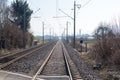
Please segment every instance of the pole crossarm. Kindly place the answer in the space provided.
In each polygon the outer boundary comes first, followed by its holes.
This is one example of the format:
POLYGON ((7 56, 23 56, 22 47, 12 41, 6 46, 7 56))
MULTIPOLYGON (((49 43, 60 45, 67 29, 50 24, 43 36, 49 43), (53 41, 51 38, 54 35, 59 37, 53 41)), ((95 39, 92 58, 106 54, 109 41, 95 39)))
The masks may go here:
POLYGON ((62 18, 67 17, 69 16, 55 16, 52 18, 62 18))
POLYGON ((39 16, 33 16, 35 17, 31 17, 34 18, 42 18, 39 16))

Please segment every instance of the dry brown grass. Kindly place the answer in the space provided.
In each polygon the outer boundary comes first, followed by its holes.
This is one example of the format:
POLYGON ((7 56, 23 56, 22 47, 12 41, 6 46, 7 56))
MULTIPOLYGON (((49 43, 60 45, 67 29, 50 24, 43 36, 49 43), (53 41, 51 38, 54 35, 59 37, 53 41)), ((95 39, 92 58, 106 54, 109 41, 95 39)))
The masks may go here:
POLYGON ((91 57, 87 54, 89 53, 83 52, 82 51, 81 56, 84 60, 86 62, 91 63, 89 64, 94 65, 96 63, 95 60, 91 59, 91 57))

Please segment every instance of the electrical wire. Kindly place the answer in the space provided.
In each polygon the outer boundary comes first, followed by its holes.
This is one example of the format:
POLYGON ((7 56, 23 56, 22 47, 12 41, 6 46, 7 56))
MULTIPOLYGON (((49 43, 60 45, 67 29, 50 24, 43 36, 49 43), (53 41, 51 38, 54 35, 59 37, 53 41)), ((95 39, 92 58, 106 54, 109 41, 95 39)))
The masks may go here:
POLYGON ((92 0, 90 0, 87 2, 82 6, 80 7, 82 8, 88 5, 92 0))
MULTIPOLYGON (((92 0, 90 0, 83 5, 82 7, 82 4, 80 8, 82 8, 88 5, 92 0)), ((77 16, 79 12, 80 11, 77 11, 77 16)))

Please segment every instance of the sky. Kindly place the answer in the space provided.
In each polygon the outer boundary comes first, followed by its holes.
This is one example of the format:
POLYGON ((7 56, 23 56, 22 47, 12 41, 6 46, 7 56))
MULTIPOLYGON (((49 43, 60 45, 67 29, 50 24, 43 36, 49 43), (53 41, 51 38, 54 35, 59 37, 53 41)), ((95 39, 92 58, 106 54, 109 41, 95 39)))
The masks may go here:
MULTIPOLYGON (((74 0, 31 0, 27 0, 29 4, 30 10, 31 8, 34 12, 31 17, 31 23, 30 21, 31 27, 30 32, 31 32, 35 35, 42 35, 42 28, 43 24, 42 24, 44 21, 45 35, 49 35, 51 29, 51 34, 53 35, 55 34, 60 36, 64 31, 65 28, 66 30, 66 24, 67 20, 69 23, 68 25, 68 29, 69 35, 73 35, 73 19, 67 16, 68 14, 69 16, 73 17, 74 13, 73 11, 74 5, 74 0), (67 14, 66 16, 62 11, 63 11, 67 14), (41 8, 40 9, 40 10, 37 9, 41 8), (59 9, 63 10, 61 11, 59 9)), ((79 10, 77 6, 76 7, 76 35, 80 33, 81 30, 81 34, 93 34, 94 30, 98 27, 98 25, 102 22, 110 23, 113 19, 119 16, 120 16, 120 0, 75 0, 76 1, 76 5, 81 5, 81 7, 79 10), (86 5, 84 4, 89 3, 86 5)), ((12 0, 9 0, 9 2, 10 4, 12 0)))

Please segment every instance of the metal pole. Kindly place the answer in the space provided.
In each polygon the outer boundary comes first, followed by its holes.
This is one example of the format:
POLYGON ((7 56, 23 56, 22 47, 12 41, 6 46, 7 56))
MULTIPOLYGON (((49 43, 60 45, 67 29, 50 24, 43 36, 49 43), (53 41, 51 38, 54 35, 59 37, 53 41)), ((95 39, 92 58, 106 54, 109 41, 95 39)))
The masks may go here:
POLYGON ((76 21, 76 1, 74 1, 74 33, 73 44, 73 48, 75 48, 75 33, 76 21))
POLYGON ((0 51, 2 48, 2 41, 0 37, 0 51))
POLYGON ((85 44, 86 49, 85 52, 87 52, 87 41, 85 44))
POLYGON ((66 32, 67 30, 66 34, 67 44, 68 42, 68 20, 66 25, 67 27, 66 32))
POLYGON ((64 36, 64 40, 66 40, 66 39, 65 35, 66 37, 65 31, 65 27, 64 29, 64 33, 63 31, 64 36))
POLYGON ((44 22, 42 22, 43 28, 43 45, 44 43, 44 22))
POLYGON ((22 26, 24 26, 23 31, 23 45, 24 49, 26 46, 25 33, 25 0, 24 1, 24 15, 23 16, 24 20, 22 21, 24 21, 24 25, 22 26))
POLYGON ((51 27, 50 29, 50 42, 51 40, 51 27))
POLYGON ((79 31, 80 39, 81 37, 81 28, 79 31))

